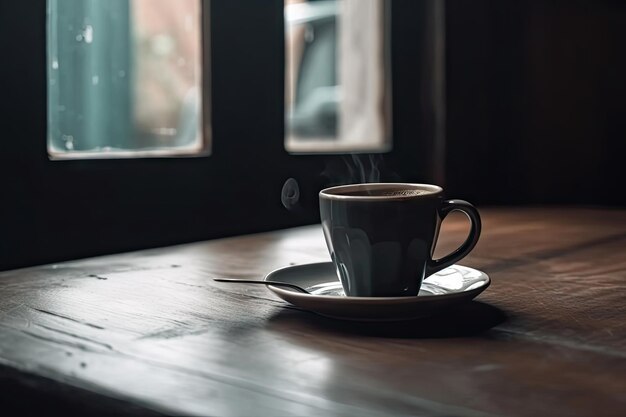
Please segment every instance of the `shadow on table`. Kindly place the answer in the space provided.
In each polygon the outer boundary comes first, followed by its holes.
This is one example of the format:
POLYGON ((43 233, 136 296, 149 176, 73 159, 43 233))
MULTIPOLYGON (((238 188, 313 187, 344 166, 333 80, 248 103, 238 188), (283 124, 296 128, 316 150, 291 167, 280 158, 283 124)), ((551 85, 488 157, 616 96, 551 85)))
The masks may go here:
POLYGON ((506 321, 507 317, 503 311, 491 305, 477 301, 476 300, 440 314, 413 320, 390 322, 368 322, 346 321, 323 317, 310 312, 292 308, 285 308, 270 319, 270 327, 278 329, 286 324, 291 329, 293 324, 310 327, 312 331, 323 333, 325 332, 376 337, 401 338, 449 338, 474 336, 484 332, 506 321))
POLYGON ((116 416, 162 416, 167 415, 126 401, 112 398, 47 378, 22 372, 0 364, 0 414, 7 416, 116 416))

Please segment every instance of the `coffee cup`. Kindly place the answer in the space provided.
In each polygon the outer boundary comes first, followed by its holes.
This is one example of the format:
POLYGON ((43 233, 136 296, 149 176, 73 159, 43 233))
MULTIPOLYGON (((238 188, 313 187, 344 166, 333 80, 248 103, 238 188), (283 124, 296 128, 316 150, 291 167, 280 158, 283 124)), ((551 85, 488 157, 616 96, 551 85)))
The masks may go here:
POLYGON ((405 183, 367 183, 330 187, 319 192, 321 222, 326 243, 346 295, 358 297, 384 297, 417 296, 422 282, 427 277, 459 261, 473 249, 479 238, 481 230, 481 220, 477 209, 471 204, 462 200, 449 200, 444 198, 442 188, 437 185, 405 183), (469 235, 463 244, 453 252, 439 259, 432 259, 442 220, 452 211, 459 211, 466 214, 471 224, 469 235))

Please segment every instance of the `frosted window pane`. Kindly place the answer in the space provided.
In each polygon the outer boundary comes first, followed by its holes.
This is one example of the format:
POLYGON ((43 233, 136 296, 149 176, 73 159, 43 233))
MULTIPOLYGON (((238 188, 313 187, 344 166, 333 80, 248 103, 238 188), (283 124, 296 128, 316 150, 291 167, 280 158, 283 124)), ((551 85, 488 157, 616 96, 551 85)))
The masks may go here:
POLYGON ((207 140, 203 136, 201 92, 202 86, 201 70, 202 58, 201 0, 48 0, 48 150, 51 157, 123 157, 195 154, 206 151, 207 140))
POLYGON ((286 150, 293 152, 380 152, 390 149, 390 83, 386 7, 387 2, 383 0, 287 0, 285 5, 286 67, 286 150))

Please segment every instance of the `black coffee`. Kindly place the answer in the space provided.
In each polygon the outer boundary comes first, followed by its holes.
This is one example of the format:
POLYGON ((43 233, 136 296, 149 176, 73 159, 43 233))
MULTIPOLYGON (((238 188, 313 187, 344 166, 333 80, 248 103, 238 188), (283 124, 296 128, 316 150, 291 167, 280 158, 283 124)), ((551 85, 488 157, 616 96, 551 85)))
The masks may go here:
POLYGON ((343 192, 337 195, 354 196, 359 196, 382 197, 388 196, 391 197, 409 197, 421 195, 430 193, 429 191, 416 189, 367 189, 365 190, 343 192))

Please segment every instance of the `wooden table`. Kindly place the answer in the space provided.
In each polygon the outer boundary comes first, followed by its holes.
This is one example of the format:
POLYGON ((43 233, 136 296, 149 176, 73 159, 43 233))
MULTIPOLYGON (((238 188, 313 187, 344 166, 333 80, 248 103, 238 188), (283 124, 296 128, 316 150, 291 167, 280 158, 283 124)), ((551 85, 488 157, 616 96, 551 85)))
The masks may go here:
MULTIPOLYGON (((438 317, 396 324, 368 324, 334 321, 290 306, 262 287, 213 283, 211 277, 263 278, 264 274, 281 266, 328 260, 328 256, 319 226, 314 226, 4 272, 0 276, 0 402, 24 410, 43 405, 65 410, 133 414, 192 414, 222 416, 325 415, 399 415, 626 416, 626 211, 618 210, 559 208, 483 209, 484 233, 475 251, 462 263, 486 271, 493 280, 492 286, 472 303, 438 317)), ((447 219, 437 252, 449 251, 463 239, 467 226, 462 217, 447 219)))

